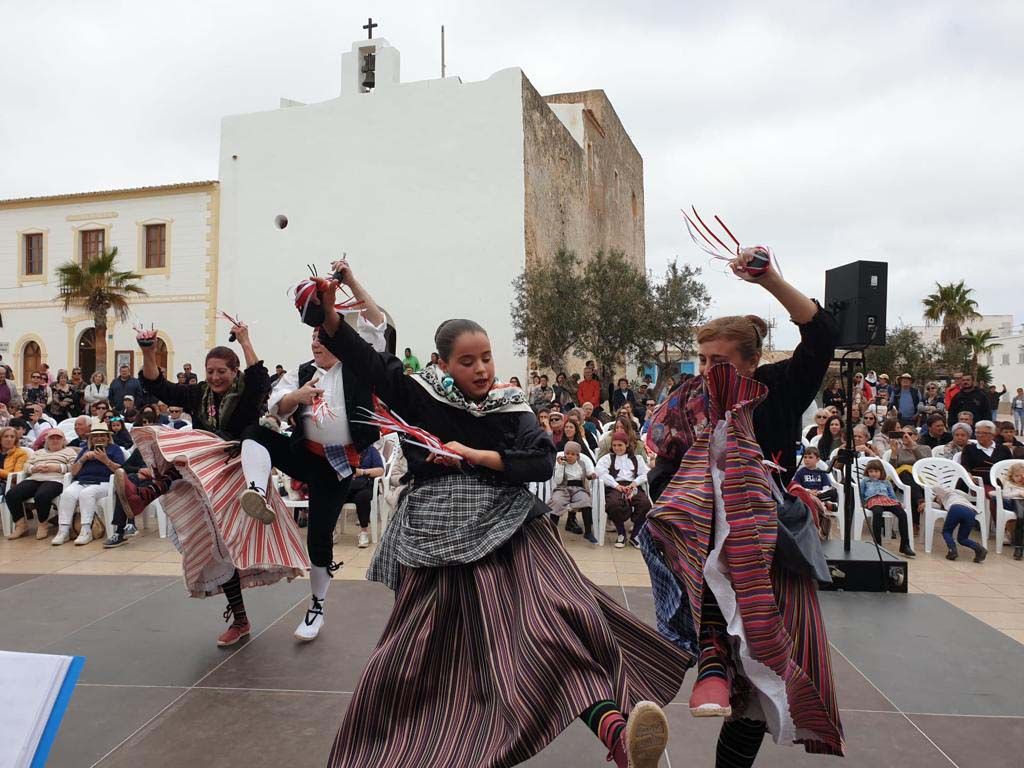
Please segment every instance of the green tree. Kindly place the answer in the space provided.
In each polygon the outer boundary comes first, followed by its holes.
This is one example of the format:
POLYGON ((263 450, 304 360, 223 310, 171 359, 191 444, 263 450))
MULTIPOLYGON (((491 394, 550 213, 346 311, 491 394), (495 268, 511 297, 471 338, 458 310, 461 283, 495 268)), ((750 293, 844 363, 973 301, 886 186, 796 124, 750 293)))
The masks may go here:
POLYGON ((971 296, 973 289, 967 288, 963 280, 945 285, 936 282, 936 291, 923 299, 925 321, 929 323, 941 323, 943 327, 940 336, 942 344, 949 347, 960 339, 962 326, 971 319, 977 319, 982 316, 977 310, 978 304, 971 296))
POLYGON ((972 374, 978 379, 980 364, 980 356, 989 354, 999 345, 992 342, 996 338, 991 330, 986 329, 975 331, 966 331, 960 339, 969 351, 972 374))
POLYGON ((511 309, 517 354, 527 354, 543 367, 558 371, 564 367, 567 355, 577 344, 581 335, 586 312, 582 300, 582 278, 578 259, 574 252, 560 249, 550 261, 537 261, 529 265, 513 282, 514 297, 511 309))
POLYGON ((607 378, 617 365, 631 358, 640 358, 648 355, 653 345, 649 320, 652 314, 651 294, 646 274, 626 259, 624 252, 613 250, 607 252, 599 251, 583 267, 582 294, 585 317, 582 333, 575 349, 580 356, 593 358, 607 378))
POLYGON ((113 311, 116 318, 122 322, 129 318, 129 300, 131 296, 139 296, 148 294, 138 283, 143 276, 131 271, 122 271, 115 268, 117 248, 115 247, 81 265, 71 260, 58 266, 56 271, 60 284, 60 293, 55 300, 62 302, 65 313, 73 306, 81 307, 92 314, 95 331, 95 345, 96 369, 102 372, 106 370, 108 312, 113 311))
POLYGON ((666 370, 675 362, 692 356, 695 351, 695 329, 705 321, 710 298, 706 287, 700 280, 701 268, 685 265, 680 268, 675 258, 669 265, 663 278, 650 284, 651 315, 648 319, 649 335, 653 342, 651 354, 659 369, 659 381, 664 379, 666 370))
POLYGON ((912 375, 917 386, 934 377, 936 370, 934 351, 925 345, 918 333, 908 326, 899 326, 887 331, 886 345, 877 347, 869 347, 865 352, 866 369, 889 374, 892 381, 905 372, 912 375))

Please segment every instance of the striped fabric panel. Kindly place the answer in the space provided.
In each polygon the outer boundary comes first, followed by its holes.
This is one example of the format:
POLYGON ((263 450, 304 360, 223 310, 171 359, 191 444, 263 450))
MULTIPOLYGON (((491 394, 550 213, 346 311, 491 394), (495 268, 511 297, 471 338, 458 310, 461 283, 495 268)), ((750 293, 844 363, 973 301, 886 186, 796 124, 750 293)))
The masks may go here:
MULTIPOLYGON (((529 521, 505 545, 473 564, 435 568, 405 568, 390 620, 363 673, 334 744, 328 764, 334 768, 407 768, 411 766, 443 766, 447 768, 500 768, 516 765, 537 754, 588 707, 599 700, 615 700, 626 712, 644 698, 666 705, 678 692, 691 659, 582 576, 545 518, 529 521)), ((605 749, 594 739, 592 762, 599 763, 605 749)))
POLYGON ((310 568, 301 533, 272 484, 267 493, 269 502, 277 515, 274 523, 267 525, 243 513, 237 499, 246 486, 239 456, 226 462, 225 449, 230 445, 214 434, 198 430, 183 431, 160 427, 134 429, 132 435, 148 466, 162 472, 173 465, 182 476, 161 499, 161 505, 173 525, 182 554, 185 583, 192 597, 203 597, 220 593, 222 584, 238 569, 243 588, 274 583, 282 578, 294 579, 310 568))
POLYGON ((753 437, 752 410, 766 397, 767 388, 752 379, 740 376, 731 365, 717 365, 706 371, 710 420, 684 457, 679 470, 647 520, 650 533, 665 554, 665 561, 684 584, 695 625, 700 626, 706 555, 710 550, 715 507, 715 490, 711 475, 710 437, 719 421, 726 419, 725 461, 721 495, 730 530, 722 548, 752 656, 779 675, 786 683, 789 709, 800 740, 808 751, 843 754, 843 737, 833 691, 827 638, 813 583, 792 587, 795 577, 782 581, 787 588, 788 612, 781 610, 776 577, 783 569, 772 569, 777 530, 776 506, 758 443, 753 437))

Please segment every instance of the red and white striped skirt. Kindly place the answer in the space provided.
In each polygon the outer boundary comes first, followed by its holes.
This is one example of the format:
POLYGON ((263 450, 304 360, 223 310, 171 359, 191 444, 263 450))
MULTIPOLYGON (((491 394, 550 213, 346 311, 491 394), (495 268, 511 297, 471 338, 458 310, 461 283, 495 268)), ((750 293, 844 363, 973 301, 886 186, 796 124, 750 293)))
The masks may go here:
POLYGON ((267 490, 268 501, 276 513, 276 521, 267 525, 245 514, 239 503, 239 497, 246 486, 239 456, 226 461, 225 450, 230 444, 211 433, 198 430, 183 431, 164 427, 140 427, 132 431, 132 437, 149 467, 161 475, 174 467, 182 476, 159 501, 173 526, 176 546, 182 554, 185 584, 192 597, 206 597, 221 593, 223 584, 238 570, 242 588, 271 584, 283 578, 290 580, 300 576, 310 567, 300 532, 272 483, 267 490))

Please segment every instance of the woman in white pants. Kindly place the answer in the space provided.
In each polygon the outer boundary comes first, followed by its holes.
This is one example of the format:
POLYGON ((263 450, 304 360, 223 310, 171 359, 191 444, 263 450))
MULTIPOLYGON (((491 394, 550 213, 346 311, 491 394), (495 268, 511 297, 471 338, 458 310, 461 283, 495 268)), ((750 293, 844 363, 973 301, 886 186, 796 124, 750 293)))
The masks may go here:
POLYGON ((69 469, 75 480, 63 490, 59 503, 59 531, 51 543, 56 546, 66 543, 70 539, 73 516, 77 504, 81 515, 81 527, 79 536, 75 540, 75 545, 85 545, 93 540, 91 525, 101 501, 110 491, 111 474, 123 463, 123 454, 120 448, 112 443, 110 428, 103 422, 93 421, 87 446, 83 447, 69 469))

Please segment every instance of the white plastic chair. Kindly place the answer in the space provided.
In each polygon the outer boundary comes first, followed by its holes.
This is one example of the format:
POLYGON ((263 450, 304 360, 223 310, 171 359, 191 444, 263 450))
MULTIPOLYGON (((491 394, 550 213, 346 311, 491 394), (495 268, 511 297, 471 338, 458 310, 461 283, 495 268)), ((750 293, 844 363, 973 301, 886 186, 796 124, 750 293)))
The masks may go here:
POLYGON ((990 484, 994 487, 990 494, 996 503, 995 524, 993 533, 995 538, 995 550, 997 554, 1001 553, 1003 548, 1003 540, 1007 523, 1016 519, 1015 511, 1004 508, 1003 489, 1003 483, 1011 467, 1015 464, 1024 463, 1018 459, 997 461, 990 470, 990 484))
MULTIPOLYGON (((853 541, 861 541, 863 525, 868 522, 869 518, 863 506, 860 489, 860 480, 865 477, 865 467, 869 462, 878 460, 873 457, 863 456, 857 459, 853 474, 854 499, 853 522, 853 541)), ((886 479, 890 481, 898 497, 902 497, 902 505, 907 516, 908 526, 912 523, 911 510, 911 494, 910 487, 899 478, 894 469, 889 463, 882 461, 886 475, 886 479)), ((891 523, 896 517, 888 512, 883 512, 883 518, 891 523)))
MULTIPOLYGON (((5 499, 3 503, 0 503, 0 528, 5 536, 10 534, 13 530, 13 522, 10 511, 6 502, 6 496, 11 490, 16 483, 26 479, 25 472, 18 472, 8 476, 5 492, 5 499)), ((72 480, 70 473, 66 473, 63 477, 62 484, 65 488, 69 485, 72 480)), ((55 508, 59 505, 60 495, 54 499, 51 506, 55 508)), ((37 518, 39 517, 39 513, 37 509, 37 518)))
POLYGON ((980 479, 971 476, 963 466, 951 460, 931 457, 918 460, 913 466, 912 472, 915 480, 924 490, 924 519, 922 530, 926 553, 931 553, 935 523, 946 518, 947 511, 934 501, 933 488, 939 486, 953 490, 961 480, 970 489, 969 494, 973 500, 981 530, 982 542, 987 542, 988 532, 988 516, 985 507, 986 502, 984 486, 980 479))
POLYGON ((834 512, 826 509, 826 515, 837 519, 839 531, 839 538, 841 541, 845 539, 845 490, 841 481, 828 472, 828 464, 820 459, 817 468, 820 471, 825 472, 828 478, 831 488, 835 489, 837 496, 836 504, 838 509, 834 512))

